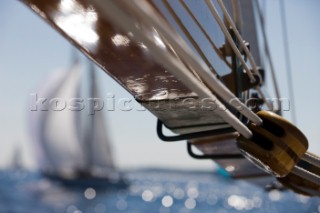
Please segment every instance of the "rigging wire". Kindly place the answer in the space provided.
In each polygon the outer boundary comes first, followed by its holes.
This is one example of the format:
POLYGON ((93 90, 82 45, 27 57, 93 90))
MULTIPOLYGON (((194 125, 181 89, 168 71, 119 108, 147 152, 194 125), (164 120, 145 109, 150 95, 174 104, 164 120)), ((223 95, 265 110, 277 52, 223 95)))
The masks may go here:
POLYGON ((175 12, 169 3, 168 0, 162 0, 162 1, 164 5, 167 9, 174 19, 186 36, 196 50, 200 56, 204 61, 210 69, 212 71, 217 75, 219 75, 218 74, 211 64, 208 59, 191 34, 183 23, 182 21, 175 12))
MULTIPOLYGON (((240 41, 241 47, 245 52, 250 61, 251 65, 253 68, 255 74, 261 77, 253 57, 251 53, 245 44, 243 39, 228 12, 222 0, 218 0, 218 2, 222 9, 224 14, 232 28, 233 28, 238 40, 240 41)), ((182 22, 168 2, 167 0, 163 0, 163 2, 168 10, 174 18, 180 27, 184 32, 189 39, 197 50, 201 53, 200 55, 204 55, 200 48, 192 37, 190 33, 186 28, 182 22)), ((182 5, 186 10, 192 19, 193 19, 200 29, 204 34, 213 47, 216 48, 210 37, 193 14, 188 6, 184 1, 185 0, 179 0, 182 5)), ((273 108, 272 104, 266 100, 266 97, 260 87, 260 86, 255 87, 255 88, 260 96, 264 101, 269 109, 273 108)), ((228 32, 229 36, 231 37, 230 33, 228 32)), ((204 57, 204 59, 208 59, 205 56, 204 57)), ((242 56, 239 57, 243 60, 242 56)), ((232 41, 234 43, 233 38, 232 41)), ((219 50, 220 54, 223 54, 220 52, 219 50)), ((251 74, 251 69, 250 72, 251 74)))
MULTIPOLYGON (((175 20, 186 35, 200 54, 201 53, 200 55, 204 55, 203 53, 200 48, 192 37, 190 33, 186 28, 182 22, 168 2, 167 0, 163 0, 163 2, 168 10, 174 18, 175 20)), ((236 27, 234 23, 224 5, 222 1, 222 6, 221 6, 224 11, 224 15, 228 17, 228 21, 235 30, 237 34, 238 39, 241 41, 242 47, 245 51, 250 60, 251 57, 251 63, 255 73, 259 76, 260 76, 252 55, 246 46, 243 41, 244 41, 236 27)), ((209 36, 203 28, 199 22, 192 13, 190 9, 183 0, 179 0, 188 13, 200 28, 207 38, 208 40, 212 42, 209 36)), ((261 98, 262 98, 270 110, 273 108, 271 103, 267 101, 265 96, 259 86, 257 86, 256 89, 261 98)), ((234 44, 235 46, 235 44, 229 32, 227 31, 228 32, 226 36, 229 35, 229 36, 234 44)), ((239 49, 236 47, 236 48, 240 54, 239 49)), ((240 56, 240 58, 244 61, 241 55, 240 56)), ((202 58, 207 59, 205 56, 202 58)), ((207 66, 209 62, 207 60, 207 66)), ((251 69, 249 72, 251 73, 251 69)), ((244 64, 246 65, 245 61, 244 64)))
MULTIPOLYGON (((237 29, 237 28, 231 17, 224 4, 222 0, 218 0, 218 4, 219 4, 222 10, 224 15, 228 22, 231 26, 232 27, 235 34, 240 43, 241 48, 244 50, 248 58, 255 74, 261 77, 261 76, 258 70, 254 59, 251 53, 247 47, 244 42, 244 40, 237 29)), ((246 65, 246 63, 243 64, 242 60, 244 61, 239 50, 236 46, 228 30, 223 30, 224 29, 226 29, 225 25, 223 24, 219 26, 223 29, 222 30, 227 33, 225 33, 226 38, 228 39, 229 43, 232 42, 236 48, 232 48, 237 56, 237 52, 240 53, 240 57, 238 56, 239 60, 241 58, 242 65, 246 65), (230 38, 232 39, 230 41, 229 37, 230 38)), ((256 89, 261 98, 263 99, 269 109, 272 110, 273 107, 271 103, 266 100, 266 98, 261 89, 260 86, 257 86, 256 89)), ((212 2, 208 3, 209 0, 207 2, 207 3, 209 7, 211 7, 212 12, 213 12, 217 22, 221 22, 221 18, 220 17, 217 13, 217 11, 215 7, 212 2)), ((250 72, 251 74, 251 69, 250 72)))
POLYGON ((253 72, 258 75, 260 76, 259 72, 256 65, 255 61, 251 53, 245 43, 244 40, 240 34, 240 33, 237 28, 229 13, 226 8, 222 0, 218 0, 218 4, 219 4, 223 12, 224 16, 229 24, 231 25, 232 29, 236 36, 240 44, 240 47, 243 49, 247 56, 253 69, 253 72))
MULTIPOLYGON (((237 37, 241 44, 241 48, 244 50, 248 57, 253 68, 255 74, 260 75, 253 57, 251 53, 245 44, 243 39, 225 7, 222 1, 218 0, 219 5, 220 5, 227 20, 234 30, 237 37)), ((208 65, 209 63, 207 59, 204 55, 200 48, 192 37, 190 33, 186 28, 182 22, 168 2, 167 0, 163 0, 164 3, 166 7, 180 27, 192 43, 194 46, 203 57, 202 57, 208 65)), ((190 16, 194 21, 203 33, 218 54, 221 58, 222 54, 221 51, 216 48, 210 37, 193 14, 189 7, 188 6, 183 0, 179 0, 182 5, 190 16)), ((272 109, 273 107, 271 103, 267 101, 265 96, 259 86, 257 86, 256 89, 258 93, 262 98, 266 104, 269 109, 272 109)), ((231 37, 230 33, 228 32, 229 36, 231 37)), ((241 59, 243 59, 241 55, 241 59)))
POLYGON ((220 17, 216 8, 211 0, 205 0, 207 5, 210 10, 210 11, 219 25, 234 52, 240 61, 246 72, 251 81, 251 82, 255 82, 256 80, 253 75, 251 71, 244 60, 232 37, 227 28, 224 24, 223 20, 220 17))
POLYGON ((267 58, 269 63, 271 74, 271 76, 277 100, 278 110, 280 110, 281 112, 280 93, 280 92, 278 84, 276 77, 276 74, 273 61, 271 55, 269 47, 269 45, 266 33, 265 22, 261 9, 258 2, 257 1, 253 1, 253 3, 255 6, 258 13, 259 20, 261 27, 262 34, 264 42, 264 47, 266 55, 267 58))
POLYGON ((209 42, 212 47, 215 51, 216 53, 220 58, 220 59, 224 61, 229 68, 233 67, 232 66, 230 62, 226 60, 226 59, 221 51, 217 47, 214 43, 211 38, 208 34, 204 28, 200 23, 192 12, 188 5, 183 1, 185 0, 179 0, 181 4, 193 20, 199 28, 209 42))
POLYGON ((296 114, 294 97, 294 93, 293 80, 291 64, 289 44, 288 38, 289 40, 288 33, 286 17, 286 13, 285 9, 284 0, 280 1, 279 0, 280 6, 281 19, 283 31, 283 39, 285 52, 286 70, 287 70, 288 82, 289 95, 291 104, 294 107, 291 107, 291 111, 292 121, 294 123, 296 123, 296 114))
MULTIPOLYGON (((240 43, 240 48, 242 48, 246 54, 252 67, 255 74, 259 76, 262 81, 261 75, 259 72, 254 59, 250 51, 246 45, 245 44, 244 40, 241 35, 237 28, 236 24, 235 24, 225 6, 222 0, 218 0, 218 4, 219 4, 225 17, 227 21, 231 26, 237 38, 240 43)), ((267 101, 265 96, 260 87, 260 86, 255 87, 255 88, 260 96, 264 101, 266 104, 268 108, 272 110, 273 107, 271 103, 267 101)))

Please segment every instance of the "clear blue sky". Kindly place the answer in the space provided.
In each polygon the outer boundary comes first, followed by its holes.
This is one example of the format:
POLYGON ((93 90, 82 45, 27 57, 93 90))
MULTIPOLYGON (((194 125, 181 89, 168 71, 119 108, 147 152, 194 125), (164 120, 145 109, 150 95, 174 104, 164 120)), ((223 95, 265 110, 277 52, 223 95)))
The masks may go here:
MULTIPOLYGON (((18 1, 6 1, 1 1, 0 12, 0 70, 1 74, 0 83, 0 148, 1 152, 0 159, 0 166, 4 166, 10 163, 13 150, 16 146, 22 147, 24 160, 30 166, 34 165, 32 146, 28 132, 27 117, 29 96, 43 78, 55 69, 66 67, 69 63, 71 47, 67 41, 27 8, 18 1)), ((319 81, 320 67, 319 53, 320 43, 319 37, 320 31, 320 1, 316 0, 303 1, 299 0, 285 0, 289 35, 290 53, 292 64, 297 116, 297 124, 304 132, 309 140, 312 152, 320 154, 320 134, 317 121, 320 117, 320 111, 317 107, 320 103, 320 85, 319 81)), ((156 118, 148 112, 122 112, 118 110, 107 114, 108 129, 115 152, 116 161, 120 168, 151 166, 187 168, 200 168, 209 169, 213 167, 212 161, 199 161, 191 159, 186 152, 185 143, 166 144, 160 142, 155 133, 156 118)), ((281 24, 278 0, 269 0, 265 3, 267 7, 267 22, 268 36, 277 71, 277 75, 283 97, 288 97, 281 24)), ((98 76, 102 94, 113 93, 119 98, 131 96, 104 73, 100 71, 98 76)), ((286 112, 285 116, 290 120, 290 114, 286 112)))

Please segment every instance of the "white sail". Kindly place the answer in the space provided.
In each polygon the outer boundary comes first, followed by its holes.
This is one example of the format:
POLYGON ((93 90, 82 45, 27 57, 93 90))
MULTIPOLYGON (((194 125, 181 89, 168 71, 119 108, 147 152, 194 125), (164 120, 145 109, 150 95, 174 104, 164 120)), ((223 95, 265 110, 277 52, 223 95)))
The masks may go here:
MULTIPOLYGON (((53 74, 37 93, 38 98, 48 98, 45 112, 42 108, 31 112, 31 122, 33 137, 36 143, 41 170, 47 174, 65 178, 76 178, 83 175, 91 177, 108 177, 114 169, 110 148, 105 130, 104 118, 102 112, 95 113, 95 115, 82 116, 82 111, 76 111, 70 108, 70 101, 80 97, 81 72, 83 68, 80 63, 75 63, 70 70, 53 74)), ((94 78, 90 78, 90 88, 96 98, 96 92, 94 78)))
MULTIPOLYGON (((50 156, 51 164, 52 162, 54 168, 60 173, 68 175, 72 175, 74 169, 78 170, 83 168, 84 164, 83 155, 81 148, 79 145, 80 137, 79 137, 76 125, 77 116, 79 116, 79 111, 72 111, 66 108, 60 111, 54 111, 52 104, 51 104, 50 109, 47 114, 44 121, 43 142, 47 148, 47 152, 50 156)), ((79 88, 80 78, 79 65, 75 65, 69 72, 67 77, 62 84, 56 91, 50 99, 58 98, 61 99, 64 104, 73 98, 77 98, 79 88)))
POLYGON ((53 94, 60 84, 67 76, 68 73, 66 69, 54 72, 44 80, 37 90, 35 94, 35 98, 30 105, 31 106, 31 110, 29 115, 30 127, 31 136, 34 143, 35 144, 34 149, 35 150, 39 166, 43 170, 48 170, 53 171, 53 165, 50 158, 50 152, 48 153, 46 145, 43 141, 43 129, 45 121, 45 117, 48 115, 47 105, 43 105, 34 107, 34 102, 38 101, 39 99, 44 98, 49 99, 53 94))

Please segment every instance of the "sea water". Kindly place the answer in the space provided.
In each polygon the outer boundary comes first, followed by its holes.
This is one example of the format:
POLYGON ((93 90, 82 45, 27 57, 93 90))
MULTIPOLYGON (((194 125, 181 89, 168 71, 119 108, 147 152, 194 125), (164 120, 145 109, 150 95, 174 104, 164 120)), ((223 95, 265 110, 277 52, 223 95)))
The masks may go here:
POLYGON ((123 172, 128 184, 124 186, 94 187, 89 184, 85 186, 78 186, 74 185, 70 186, 46 178, 35 172, 17 171, 4 171, 0 172, 0 212, 7 213, 14 212, 38 213, 36 212, 79 213, 130 212, 135 213, 144 212, 149 213, 158 212, 162 213, 207 212, 221 213, 238 212, 264 212, 271 213, 281 212, 285 213, 320 212, 320 199, 301 196, 287 190, 283 191, 275 190, 268 191, 245 181, 235 181, 229 178, 214 173, 159 170, 146 169, 137 171, 123 172))

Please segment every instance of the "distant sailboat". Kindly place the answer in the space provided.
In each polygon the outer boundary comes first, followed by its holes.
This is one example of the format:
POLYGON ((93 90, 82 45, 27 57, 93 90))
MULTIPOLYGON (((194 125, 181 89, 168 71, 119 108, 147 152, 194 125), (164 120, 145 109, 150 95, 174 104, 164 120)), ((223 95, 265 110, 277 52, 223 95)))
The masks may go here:
MULTIPOLYGON (((70 107, 70 101, 76 99, 80 100, 81 88, 81 73, 84 68, 79 60, 74 60, 71 67, 67 70, 52 73, 39 89, 36 95, 38 99, 43 98, 47 99, 44 104, 31 111, 30 119, 31 123, 32 137, 36 145, 36 151, 40 169, 42 173, 48 176, 64 180, 106 180, 115 182, 119 180, 119 175, 115 168, 109 141, 106 134, 106 128, 102 111, 97 111, 94 115, 84 114, 84 110, 72 110, 70 107), (58 106, 58 101, 52 107, 52 100, 60 100, 62 109, 52 109, 58 106)), ((90 62, 90 75, 88 88, 90 97, 95 98, 99 97, 98 93, 93 65, 90 62)))
POLYGON ((19 146, 16 146, 13 151, 12 160, 9 166, 10 171, 11 170, 18 171, 24 170, 24 168, 21 149, 19 146))

